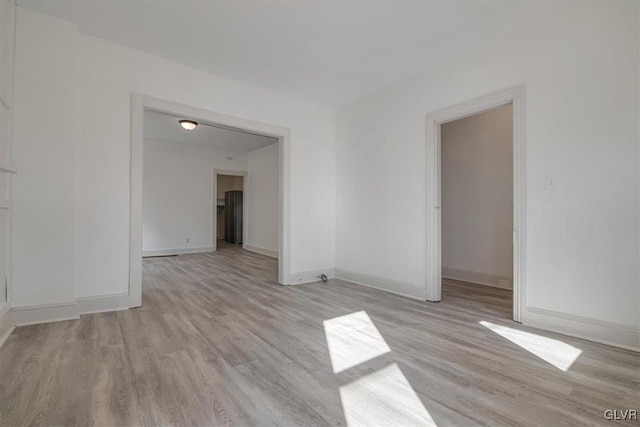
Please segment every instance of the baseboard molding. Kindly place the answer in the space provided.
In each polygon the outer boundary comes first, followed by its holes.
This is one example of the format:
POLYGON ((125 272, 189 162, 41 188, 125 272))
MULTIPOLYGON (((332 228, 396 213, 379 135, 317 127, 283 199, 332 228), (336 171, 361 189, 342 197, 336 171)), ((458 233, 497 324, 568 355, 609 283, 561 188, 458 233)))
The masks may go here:
POLYGON ((336 278, 360 285, 369 287, 389 292, 403 296, 424 301, 426 300, 426 291, 423 286, 381 277, 336 268, 336 278))
POLYGON ((309 271, 293 273, 290 276, 290 281, 289 285, 299 285, 309 283, 317 282, 321 280, 319 277, 320 275, 325 274, 328 279, 332 279, 336 277, 335 267, 309 271))
POLYGON ((13 331, 15 328, 15 324, 11 310, 7 310, 0 319, 0 347, 1 347, 13 331))
POLYGON ((560 333, 579 338, 599 343, 634 351, 640 352, 640 327, 632 325, 627 325, 574 315, 533 307, 527 307, 523 319, 523 324, 554 332, 560 333))
POLYGON ((68 320, 78 319, 80 315, 124 310, 135 307, 133 299, 127 294, 116 294, 112 295, 79 298, 73 301, 51 304, 13 307, 11 311, 15 325, 20 326, 68 320))
POLYGON ((74 299, 74 301, 43 305, 17 306, 12 307, 12 313, 16 326, 22 326, 34 324, 45 323, 75 319, 79 318, 77 303, 74 299))
POLYGON ((248 251, 260 254, 274 258, 278 258, 279 254, 277 250, 272 250, 258 247, 246 244, 243 248, 244 249, 248 251))
POLYGON ((506 289, 512 289, 513 277, 481 272, 457 269, 442 267, 442 277, 454 280, 469 282, 482 285, 506 289), (500 284, 500 280, 508 280, 510 285, 506 286, 500 284))
POLYGON ((214 251, 214 247, 201 247, 199 248, 189 248, 167 249, 153 250, 143 251, 142 255, 143 257, 168 256, 177 255, 192 254, 212 252, 214 251))
POLYGON ((80 315, 116 311, 126 310, 134 307, 135 305, 128 294, 116 294, 110 295, 91 297, 77 298, 78 311, 80 315))

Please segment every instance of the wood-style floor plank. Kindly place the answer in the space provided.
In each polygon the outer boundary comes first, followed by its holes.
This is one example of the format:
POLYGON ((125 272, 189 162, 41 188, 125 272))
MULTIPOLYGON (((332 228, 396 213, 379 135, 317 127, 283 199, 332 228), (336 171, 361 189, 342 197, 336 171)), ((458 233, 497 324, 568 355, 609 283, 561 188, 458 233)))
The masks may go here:
POLYGON ((444 282, 442 302, 435 304, 418 301, 341 281, 284 287, 277 284, 277 262, 273 259, 221 243, 217 253, 151 258, 143 261, 143 305, 140 309, 83 316, 78 320, 16 328, 0 350, 0 426, 37 425, 219 425, 223 426, 292 425, 429 425, 430 421, 439 426, 482 425, 639 425, 628 421, 605 421, 605 409, 640 409, 640 354, 526 327, 511 322, 511 292, 453 281, 444 282), (564 371, 485 326, 480 321, 530 334, 527 339, 549 338, 582 351, 573 364, 564 371), (340 363, 354 359, 353 365, 337 370, 331 359, 342 352, 340 363), (331 335, 335 344, 330 348, 326 333, 331 335), (331 329, 336 318, 340 327, 331 329))

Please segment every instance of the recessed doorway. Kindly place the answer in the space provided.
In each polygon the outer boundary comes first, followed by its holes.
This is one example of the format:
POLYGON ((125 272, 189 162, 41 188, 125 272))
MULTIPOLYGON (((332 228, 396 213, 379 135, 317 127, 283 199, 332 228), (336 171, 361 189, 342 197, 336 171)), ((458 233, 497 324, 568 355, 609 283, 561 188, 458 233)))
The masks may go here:
POLYGON ((497 307, 501 307, 500 316, 511 317, 513 273, 513 167, 512 104, 503 106, 450 122, 441 125, 441 222, 442 278, 444 295, 458 298, 453 302, 471 308, 485 308, 490 301, 495 301, 497 307))
MULTIPOLYGON (((428 203, 427 268, 426 296, 428 301, 439 302, 442 297, 443 266, 445 275, 454 276, 461 281, 478 282, 512 288, 512 318, 521 323, 525 300, 525 177, 524 86, 520 85, 500 91, 430 113, 427 117, 428 183, 427 199, 428 203), (448 124, 492 111, 510 115, 512 132, 511 149, 504 152, 511 160, 506 175, 503 167, 498 192, 494 188, 484 195, 471 195, 455 189, 462 180, 461 176, 453 176, 448 169, 446 187, 457 194, 448 194, 443 198, 443 139, 443 127, 448 124), (470 249, 486 251, 486 241, 501 256, 498 269, 496 257, 489 262, 497 273, 461 268, 453 268, 442 261, 449 263, 452 256, 460 255, 467 258, 461 265, 478 265, 478 259, 488 258, 475 253, 469 256, 463 255, 470 249), (496 214, 489 203, 482 204, 482 197, 495 197, 497 193, 502 194, 500 204, 500 219, 491 218, 483 225, 489 228, 494 227, 500 237, 496 242, 496 232, 490 236, 477 224, 479 216, 459 211, 469 209, 470 200, 487 211, 486 218, 496 214), (511 210, 505 208, 505 190, 511 188, 511 210), (478 245, 472 243, 469 234, 465 235, 464 229, 473 227, 478 245), (505 239, 504 223, 509 225, 511 239, 505 239), (458 228, 443 236, 443 222, 449 228, 458 228), (511 264, 511 275, 509 273, 507 264, 511 264), (443 211, 446 205, 449 212, 443 211), (443 221, 444 214, 449 216, 443 221)), ((458 173, 466 176, 467 184, 482 177, 487 186, 495 185, 496 177, 491 175, 496 171, 475 173, 479 163, 470 158, 473 152, 463 150, 455 154, 461 166, 466 165, 467 170, 458 173)))

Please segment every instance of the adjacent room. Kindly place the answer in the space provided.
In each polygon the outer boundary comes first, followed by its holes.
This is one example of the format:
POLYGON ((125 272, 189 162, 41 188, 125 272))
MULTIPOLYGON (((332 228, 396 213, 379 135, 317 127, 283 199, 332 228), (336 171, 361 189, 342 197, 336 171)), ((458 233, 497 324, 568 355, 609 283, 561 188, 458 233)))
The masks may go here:
MULTIPOLYGON (((279 226, 279 188, 278 139, 220 125, 146 109, 144 113, 143 193, 142 256, 146 259, 143 264, 143 281, 153 287, 153 282, 144 277, 144 271, 166 270, 184 261, 187 254, 202 254, 196 258, 199 263, 210 263, 230 269, 243 270, 247 261, 264 263, 266 277, 277 281, 279 226)), ((223 272, 219 271, 214 274, 218 279, 223 272)), ((180 285, 176 280, 173 289, 180 285)))
POLYGON ((461 305, 499 312, 506 318, 512 318, 514 249, 513 234, 514 187, 513 180, 514 159, 513 152, 513 106, 510 104, 442 124, 440 129, 441 185, 441 235, 443 298, 457 298, 461 305))
POLYGON ((191 426, 630 426, 638 424, 640 369, 640 2, 627 0, 486 2, 482 1, 172 1, 0 0, 0 426, 101 426, 180 425, 191 426))
MULTIPOLYGON (((214 215, 215 229, 214 237, 216 240, 216 251, 225 246, 223 242, 233 245, 242 244, 243 235, 247 235, 243 231, 244 220, 243 216, 245 209, 243 209, 244 181, 244 175, 229 175, 216 173, 217 182, 215 190, 216 204, 214 215)), ((272 195, 278 194, 276 190, 272 195)), ((276 201, 276 196, 272 198, 276 201)), ((275 221, 273 225, 278 224, 275 221)))
POLYGON ((219 241, 240 245, 245 249, 268 254, 276 259, 278 255, 279 199, 278 178, 279 174, 278 155, 278 139, 213 124, 207 124, 164 113, 148 110, 144 117, 143 257, 216 251, 219 241))

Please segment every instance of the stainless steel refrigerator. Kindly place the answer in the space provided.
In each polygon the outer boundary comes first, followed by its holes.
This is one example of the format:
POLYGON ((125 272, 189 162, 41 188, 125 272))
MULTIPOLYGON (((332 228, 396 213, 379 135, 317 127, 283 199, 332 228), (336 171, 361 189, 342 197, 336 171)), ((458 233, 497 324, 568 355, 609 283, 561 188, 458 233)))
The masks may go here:
POLYGON ((240 244, 242 243, 243 213, 243 192, 238 190, 225 192, 225 241, 229 243, 240 244))

